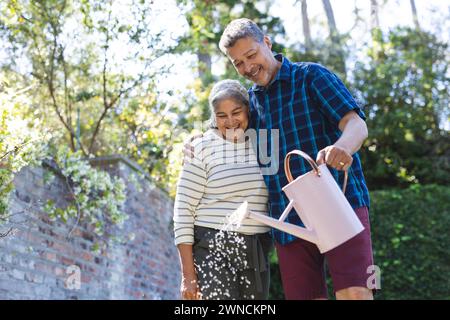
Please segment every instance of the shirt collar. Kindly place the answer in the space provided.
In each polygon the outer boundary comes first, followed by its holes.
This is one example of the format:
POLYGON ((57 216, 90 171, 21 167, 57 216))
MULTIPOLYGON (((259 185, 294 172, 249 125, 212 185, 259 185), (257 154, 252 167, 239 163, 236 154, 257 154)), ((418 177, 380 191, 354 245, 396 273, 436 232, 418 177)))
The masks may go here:
POLYGON ((282 64, 275 77, 270 84, 266 87, 260 86, 255 84, 252 86, 252 90, 255 91, 262 91, 269 87, 275 82, 279 80, 289 80, 291 75, 290 72, 290 61, 285 57, 281 54, 274 54, 275 59, 281 62, 282 64))

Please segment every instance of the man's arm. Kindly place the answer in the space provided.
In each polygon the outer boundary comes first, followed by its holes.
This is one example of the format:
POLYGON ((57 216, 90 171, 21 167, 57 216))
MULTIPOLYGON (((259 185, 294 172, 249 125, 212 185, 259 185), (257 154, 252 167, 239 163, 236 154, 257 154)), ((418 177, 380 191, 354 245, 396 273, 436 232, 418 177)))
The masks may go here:
POLYGON ((355 111, 350 111, 341 119, 338 125, 342 133, 341 137, 332 145, 320 150, 315 161, 319 164, 326 163, 330 166, 338 170, 348 170, 353 161, 352 155, 360 149, 364 141, 368 136, 368 132, 366 124, 355 111))
POLYGON ((364 141, 368 136, 368 130, 365 121, 361 119, 359 115, 354 111, 349 111, 339 123, 339 128, 343 133, 342 135, 334 145, 342 148, 352 155, 358 151, 361 147, 364 141))

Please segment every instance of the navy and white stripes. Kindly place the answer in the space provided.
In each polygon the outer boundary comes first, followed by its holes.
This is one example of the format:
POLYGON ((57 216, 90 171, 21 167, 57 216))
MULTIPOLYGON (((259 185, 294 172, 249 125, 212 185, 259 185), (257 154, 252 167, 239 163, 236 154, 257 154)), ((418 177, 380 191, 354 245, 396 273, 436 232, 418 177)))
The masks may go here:
MULTIPOLYGON (((201 138, 197 139, 193 142, 194 152, 194 159, 183 167, 178 183, 174 209, 174 220, 175 244, 194 242, 194 226, 200 226, 218 229, 223 228, 228 222, 227 217, 235 211, 244 201, 248 201, 250 210, 267 215, 268 211, 267 205, 268 199, 267 190, 253 150, 250 143, 234 143, 223 139, 216 130, 210 130, 201 138)), ((245 219, 239 228, 232 231, 250 234, 268 232, 270 228, 253 220, 245 219)))

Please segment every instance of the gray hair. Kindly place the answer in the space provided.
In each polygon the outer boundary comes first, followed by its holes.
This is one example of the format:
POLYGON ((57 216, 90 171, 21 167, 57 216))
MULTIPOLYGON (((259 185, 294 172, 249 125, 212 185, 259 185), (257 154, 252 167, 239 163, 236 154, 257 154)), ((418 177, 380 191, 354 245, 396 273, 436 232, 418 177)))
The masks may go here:
POLYGON ((211 90, 209 97, 210 116, 209 123, 210 128, 217 128, 215 112, 220 102, 227 99, 231 99, 236 102, 243 106, 248 115, 250 111, 249 106, 249 95, 246 89, 236 80, 227 79, 219 81, 215 84, 211 90))
POLYGON ((243 38, 250 37, 259 43, 262 43, 264 39, 264 34, 261 30, 256 23, 249 19, 245 18, 237 19, 230 22, 225 29, 220 39, 219 43, 219 47, 222 52, 226 55, 226 49, 234 46, 237 41, 243 38))

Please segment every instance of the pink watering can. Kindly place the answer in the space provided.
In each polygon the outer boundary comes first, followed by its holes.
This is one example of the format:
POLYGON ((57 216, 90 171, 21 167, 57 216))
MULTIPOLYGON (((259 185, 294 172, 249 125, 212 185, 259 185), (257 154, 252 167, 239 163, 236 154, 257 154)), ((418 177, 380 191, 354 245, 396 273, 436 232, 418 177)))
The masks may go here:
POLYGON ((252 211, 248 210, 248 203, 244 202, 233 215, 240 221, 245 218, 253 219, 272 227, 294 235, 317 245, 321 253, 331 250, 355 236, 365 229, 344 195, 347 181, 347 170, 345 174, 343 193, 325 164, 318 166, 314 160, 305 153, 299 150, 294 150, 287 154, 285 160, 285 172, 289 182, 283 189, 290 202, 278 220, 252 211), (299 177, 294 180, 290 171, 289 159, 292 154, 300 155, 308 161, 313 170, 299 177), (291 224, 284 221, 289 213, 293 206, 306 227, 306 228, 291 224))

